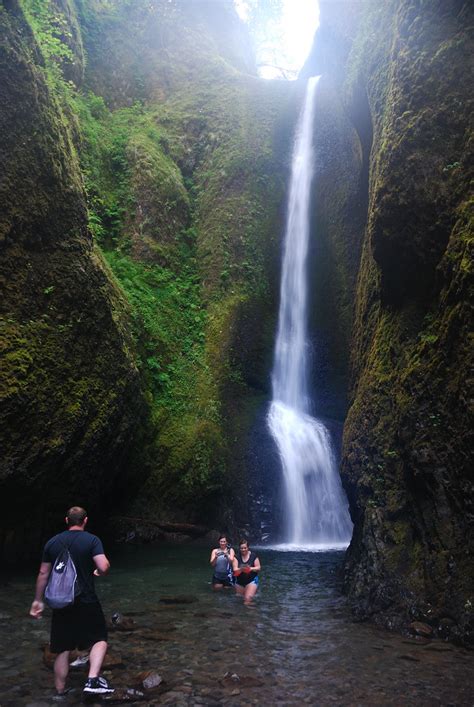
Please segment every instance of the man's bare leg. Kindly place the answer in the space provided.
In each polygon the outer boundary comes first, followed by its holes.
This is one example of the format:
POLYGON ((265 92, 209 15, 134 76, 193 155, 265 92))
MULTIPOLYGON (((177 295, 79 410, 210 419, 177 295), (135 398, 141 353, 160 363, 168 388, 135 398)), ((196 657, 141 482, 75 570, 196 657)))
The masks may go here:
POLYGON ((54 680, 56 689, 58 693, 62 693, 64 691, 67 677, 69 670, 69 651, 65 651, 58 654, 56 657, 54 664, 54 680))
POLYGON ((107 651, 107 645, 108 645, 106 641, 99 641, 93 645, 90 651, 89 658, 89 670, 88 677, 91 678, 98 677, 100 673, 101 667, 107 651))

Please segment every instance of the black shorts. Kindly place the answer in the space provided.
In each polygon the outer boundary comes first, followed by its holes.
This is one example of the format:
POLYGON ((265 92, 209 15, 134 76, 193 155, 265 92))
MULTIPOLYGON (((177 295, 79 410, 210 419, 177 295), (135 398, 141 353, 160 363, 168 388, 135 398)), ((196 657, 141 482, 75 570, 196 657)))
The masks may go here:
POLYGON ((100 603, 78 603, 63 609, 53 610, 51 628, 50 648, 51 652, 56 653, 77 649, 82 650, 89 648, 99 641, 107 641, 108 634, 105 619, 100 603))
POLYGON ((212 581, 212 585, 222 585, 226 587, 232 588, 234 586, 234 582, 232 576, 231 577, 227 576, 226 578, 219 578, 214 575, 213 574, 212 581))

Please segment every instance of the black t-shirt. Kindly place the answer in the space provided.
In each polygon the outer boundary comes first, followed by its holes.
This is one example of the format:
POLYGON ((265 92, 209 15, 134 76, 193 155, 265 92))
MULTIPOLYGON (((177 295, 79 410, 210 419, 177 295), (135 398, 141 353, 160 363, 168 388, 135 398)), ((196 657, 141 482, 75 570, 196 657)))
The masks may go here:
MULTIPOLYGON (((248 559, 244 562, 241 554, 239 550, 236 554, 236 556, 238 563, 238 567, 241 568, 245 566, 249 567, 254 566, 255 560, 258 559, 257 555, 251 550, 248 559)), ((244 573, 236 577, 236 581, 240 586, 245 586, 255 579, 259 575, 253 571, 249 573, 244 573)))
POLYGON ((46 544, 43 551, 42 562, 54 563, 56 558, 64 548, 65 545, 69 550, 77 571, 77 581, 81 591, 76 601, 83 603, 92 603, 98 601, 94 585, 94 577, 93 572, 96 566, 93 560, 94 555, 104 554, 102 542, 97 536, 91 534, 86 531, 74 530, 66 530, 50 539, 46 544))

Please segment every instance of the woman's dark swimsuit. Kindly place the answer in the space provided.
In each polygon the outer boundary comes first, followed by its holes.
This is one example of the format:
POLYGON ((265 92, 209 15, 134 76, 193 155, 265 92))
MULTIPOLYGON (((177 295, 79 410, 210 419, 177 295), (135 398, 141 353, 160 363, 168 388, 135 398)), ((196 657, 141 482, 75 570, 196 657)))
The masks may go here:
MULTIPOLYGON (((250 573, 242 573, 234 579, 239 586, 246 586, 251 583, 258 585, 258 574, 252 570, 250 573)), ((238 563, 239 569, 246 566, 249 567, 253 566, 257 558, 256 554, 251 551, 248 559, 245 563, 243 560, 240 552, 237 553, 236 556, 238 563)))
POLYGON ((222 551, 220 549, 216 554, 216 563, 214 567, 214 573, 212 579, 212 585, 221 584, 226 587, 234 587, 234 580, 231 565, 227 555, 222 551))

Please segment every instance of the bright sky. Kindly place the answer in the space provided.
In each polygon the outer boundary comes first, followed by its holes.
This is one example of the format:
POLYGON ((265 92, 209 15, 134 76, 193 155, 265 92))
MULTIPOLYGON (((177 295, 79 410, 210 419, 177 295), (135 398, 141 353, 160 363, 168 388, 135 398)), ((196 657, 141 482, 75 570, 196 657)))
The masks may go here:
MULTIPOLYGON (((317 0, 283 0, 283 14, 281 18, 281 34, 282 44, 276 45, 275 63, 296 73, 301 69, 309 53, 316 30, 319 24, 319 9, 317 0)), ((281 73, 270 67, 261 67, 259 73, 264 78, 281 78, 281 73)), ((247 9, 246 0, 234 0, 238 14, 245 21, 247 17, 247 9)), ((266 59, 266 55, 261 54, 258 58, 259 60, 266 59)), ((260 0, 263 4, 266 0, 260 0)), ((257 55, 259 51, 257 46, 257 55)))

